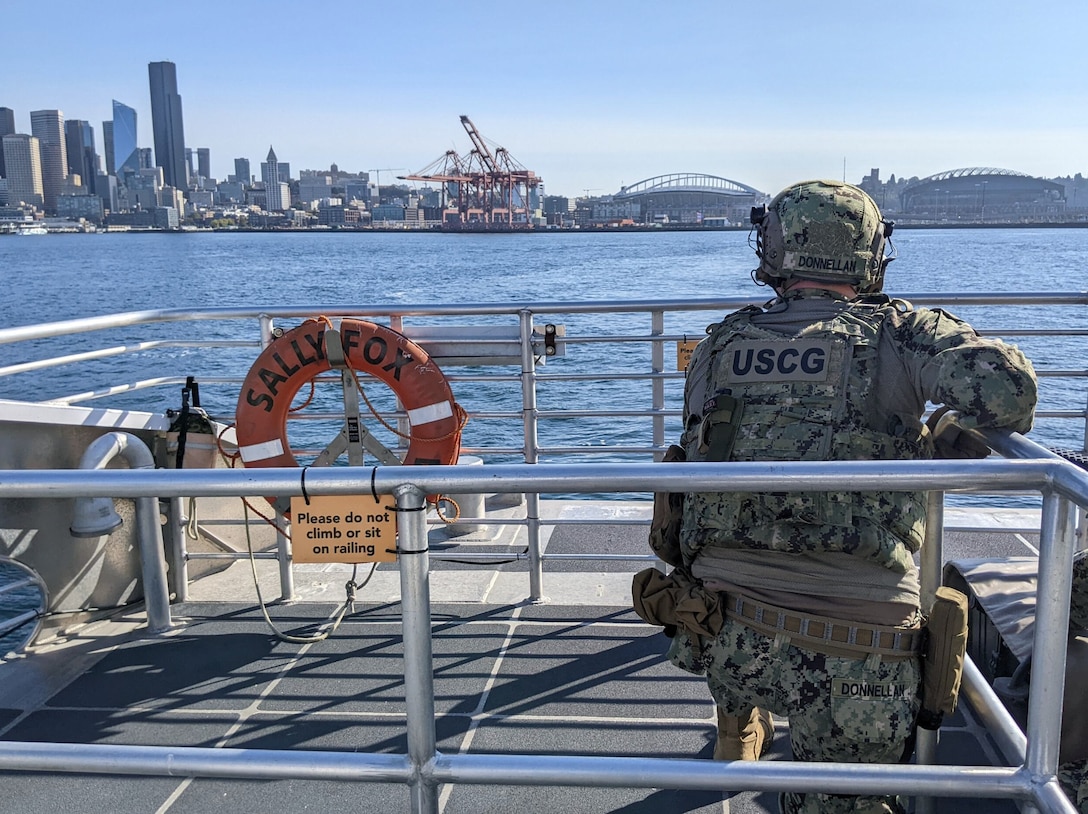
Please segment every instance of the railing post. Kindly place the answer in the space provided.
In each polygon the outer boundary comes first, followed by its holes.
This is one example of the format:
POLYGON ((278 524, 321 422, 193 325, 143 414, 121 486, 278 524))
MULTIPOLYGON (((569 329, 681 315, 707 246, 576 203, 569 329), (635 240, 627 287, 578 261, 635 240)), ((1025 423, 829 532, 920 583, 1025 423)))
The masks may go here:
POLYGON ((398 522, 398 557, 400 574, 408 755, 414 771, 409 789, 412 814, 438 814, 437 788, 427 772, 436 755, 435 712, 429 582, 429 556, 424 493, 411 484, 403 484, 392 490, 397 502, 398 522))
POLYGON ((170 497, 169 502, 168 522, 167 526, 173 562, 173 585, 176 602, 183 602, 188 600, 188 559, 187 544, 185 538, 185 528, 188 519, 184 513, 184 497, 170 497))
POLYGON ((293 580, 291 540, 283 530, 289 522, 282 512, 276 512, 277 521, 276 525, 277 557, 279 569, 281 592, 281 601, 285 602, 294 601, 294 585, 293 580))
MULTIPOLYGON (((661 450, 665 445, 665 417, 663 413, 665 406, 665 383, 662 377, 664 370, 664 345, 662 339, 655 339, 651 346, 651 365, 654 376, 651 384, 653 417, 652 422, 652 441, 655 448, 661 450)), ((653 310, 651 318, 651 336, 660 337, 664 335, 664 312, 660 310, 653 310)), ((655 460, 660 461, 664 453, 655 453, 655 460)))
POLYGON ((1073 552, 1072 517, 1070 502, 1054 493, 1044 493, 1041 519, 1039 568, 1036 595, 1036 613, 1032 652, 1032 683, 1028 701, 1026 769, 1037 780, 1053 777, 1057 769, 1065 677, 1066 649, 1071 583, 1070 577, 1073 552))
MULTIPOLYGON (((533 337, 533 315, 530 310, 524 309, 519 312, 521 349, 524 449, 524 459, 527 464, 536 464, 539 460, 537 416, 535 359, 532 343, 533 337)), ((530 602, 544 602, 540 532, 540 498, 538 493, 526 493, 527 546, 529 559, 530 602)))
MULTIPOLYGON (((935 490, 927 493, 926 532, 924 543, 919 555, 920 569, 920 603, 922 608, 927 610, 932 606, 937 588, 941 586, 943 564, 944 492, 935 490)), ((923 766, 936 764, 936 753, 940 730, 936 731, 919 728, 916 734, 916 761, 923 766)), ((915 814, 933 814, 936 809, 936 799, 931 797, 917 797, 916 801, 915 814)))

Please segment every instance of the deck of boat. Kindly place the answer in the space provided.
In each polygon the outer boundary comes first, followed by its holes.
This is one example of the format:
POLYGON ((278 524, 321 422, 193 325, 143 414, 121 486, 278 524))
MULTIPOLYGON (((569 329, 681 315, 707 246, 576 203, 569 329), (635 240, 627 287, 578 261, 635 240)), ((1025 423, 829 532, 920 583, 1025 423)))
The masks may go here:
MULTIPOLYGON (((147 636, 139 610, 81 626, 0 665, 0 737, 5 740, 405 753, 406 745, 397 566, 383 564, 360 593, 354 612, 325 640, 304 645, 281 641, 269 630, 257 601, 248 561, 193 582, 187 602, 172 606, 176 625, 167 635, 147 636)), ((627 561, 550 561, 545 568, 546 603, 529 604, 525 561, 494 565, 464 565, 432 559, 431 583, 437 740, 440 752, 711 757, 714 736, 713 709, 704 681, 673 668, 664 658, 668 640, 630 611, 630 574, 646 565, 627 561)), ((284 780, 257 781, 10 772, 3 774, 4 809, 25 812, 195 812, 402 811, 410 809, 407 788, 398 784, 284 780)), ((444 814, 507 814, 512 811, 599 812, 777 812, 776 795, 767 793, 462 785, 442 788, 439 801, 444 814)), ((295 565, 296 601, 268 605, 276 627, 293 635, 310 635, 336 614, 351 566, 295 565)), ((946 535, 947 557, 1024 555, 1033 541, 1019 512, 949 510, 945 522, 973 530, 946 535)), ((644 553, 646 527, 609 524, 558 525, 546 538, 546 553, 644 553)), ((964 704, 940 732, 939 762, 974 765, 1000 762, 998 751, 964 704)), ((523 549, 523 530, 495 529, 455 537, 432 533, 432 549, 495 553, 497 561, 523 549)), ((547 516, 575 520, 604 512, 618 519, 648 518, 648 503, 542 501, 547 516)), ((770 760, 790 759, 787 722, 779 718, 770 760)), ((257 561, 265 600, 277 598, 274 561, 257 561)), ((979 799, 940 800, 938 812, 978 811, 979 799)), ((990 800, 984 810, 998 814, 1018 810, 1010 801, 990 800)))

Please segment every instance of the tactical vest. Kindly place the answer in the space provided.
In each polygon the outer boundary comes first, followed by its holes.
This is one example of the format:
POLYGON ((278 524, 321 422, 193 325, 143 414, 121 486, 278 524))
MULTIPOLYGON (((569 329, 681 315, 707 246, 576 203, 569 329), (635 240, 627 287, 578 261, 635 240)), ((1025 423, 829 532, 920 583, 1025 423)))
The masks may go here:
MULTIPOLYGON (((792 337, 751 323, 760 308, 743 309, 719 323, 696 352, 711 354, 707 372, 707 399, 700 414, 698 405, 688 405, 689 419, 681 441, 689 461, 819 461, 916 459, 932 457, 930 445, 917 430, 889 432, 894 417, 874 414, 876 401, 872 399, 880 335, 886 320, 895 318, 896 306, 885 300, 874 303, 855 303, 831 319, 810 325, 792 337)), ((909 567, 910 555, 921 547, 925 526, 925 493, 889 492, 803 492, 735 493, 690 493, 685 500, 681 540, 685 562, 690 564, 704 545, 799 552, 842 552, 858 555, 899 571, 909 567)))

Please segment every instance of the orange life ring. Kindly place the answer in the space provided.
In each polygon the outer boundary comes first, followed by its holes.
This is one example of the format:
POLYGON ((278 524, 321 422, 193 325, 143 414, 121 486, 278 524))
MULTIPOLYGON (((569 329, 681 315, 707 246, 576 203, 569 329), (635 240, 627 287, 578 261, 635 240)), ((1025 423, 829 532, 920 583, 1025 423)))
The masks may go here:
MULTIPOLYGON (((411 429, 404 465, 449 465, 457 462, 464 411, 456 402, 446 378, 424 349, 403 335, 387 327, 361 320, 343 319, 339 329, 345 360, 353 370, 371 375, 391 387, 405 409, 411 429)), ((243 382, 236 411, 236 433, 240 457, 246 467, 286 467, 298 465, 288 443, 287 418, 294 398, 303 385, 333 368, 325 352, 326 321, 310 320, 284 333, 267 346, 257 358, 243 382)))

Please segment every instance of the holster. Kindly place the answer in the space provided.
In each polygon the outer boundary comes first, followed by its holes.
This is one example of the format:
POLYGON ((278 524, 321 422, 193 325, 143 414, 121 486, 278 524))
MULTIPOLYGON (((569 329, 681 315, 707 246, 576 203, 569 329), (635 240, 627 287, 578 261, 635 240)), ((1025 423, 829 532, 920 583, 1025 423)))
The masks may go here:
POLYGON ((968 599, 964 594, 952 588, 943 586, 937 589, 935 598, 926 626, 926 638, 922 653, 922 667, 923 677, 921 706, 917 721, 918 726, 932 730, 940 728, 944 715, 954 711, 957 704, 966 648, 968 599))
POLYGON ((717 635, 724 623, 724 612, 720 594, 705 590, 700 583, 692 579, 679 568, 666 575, 655 568, 648 568, 634 575, 632 585, 632 599, 635 612, 645 621, 652 625, 665 627, 667 635, 670 629, 682 628, 697 636, 712 637, 717 635))
MULTIPOLYGON (((654 494, 653 512, 649 536, 649 545, 656 555, 669 565, 682 566, 682 557, 680 543, 680 531, 683 511, 684 493, 659 492, 654 494)), ((686 462, 686 455, 684 449, 677 445, 671 445, 663 457, 663 462, 686 462)))

